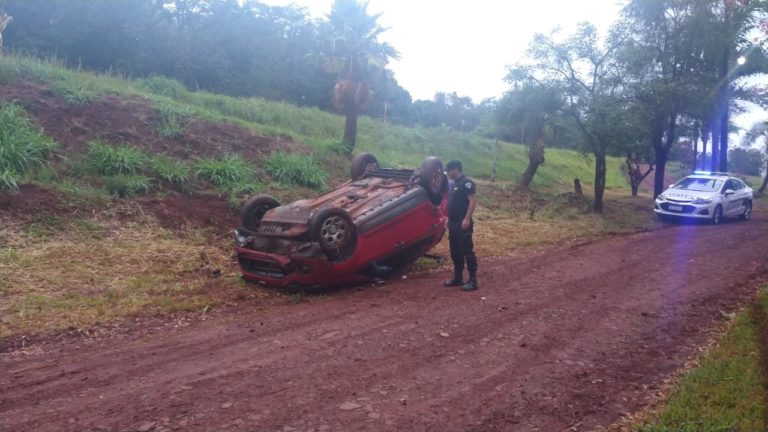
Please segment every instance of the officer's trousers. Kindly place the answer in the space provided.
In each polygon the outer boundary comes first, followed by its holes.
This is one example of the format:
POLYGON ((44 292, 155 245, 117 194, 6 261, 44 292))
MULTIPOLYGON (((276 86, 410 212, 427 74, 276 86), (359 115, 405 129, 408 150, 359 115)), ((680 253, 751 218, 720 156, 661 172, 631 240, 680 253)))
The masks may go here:
POLYGON ((466 261, 466 265, 470 278, 476 277, 477 271, 477 260, 473 248, 473 241, 472 237, 473 231, 473 222, 471 222, 469 227, 466 231, 461 229, 462 222, 448 221, 449 241, 451 256, 454 266, 455 275, 462 276, 466 261))

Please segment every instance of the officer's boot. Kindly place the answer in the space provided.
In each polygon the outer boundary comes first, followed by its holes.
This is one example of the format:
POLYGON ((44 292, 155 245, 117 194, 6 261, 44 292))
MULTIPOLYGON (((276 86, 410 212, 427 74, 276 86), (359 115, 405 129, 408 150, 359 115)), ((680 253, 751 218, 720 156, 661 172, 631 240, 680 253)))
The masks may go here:
POLYGON ((473 291, 478 289, 479 287, 478 286, 477 279, 475 274, 471 274, 469 279, 466 284, 463 285, 462 290, 465 291, 473 291))
POLYGON ((444 281, 443 285, 447 287, 454 287, 463 286, 464 284, 463 277, 462 276, 463 271, 459 271, 455 270, 453 278, 448 280, 444 281))

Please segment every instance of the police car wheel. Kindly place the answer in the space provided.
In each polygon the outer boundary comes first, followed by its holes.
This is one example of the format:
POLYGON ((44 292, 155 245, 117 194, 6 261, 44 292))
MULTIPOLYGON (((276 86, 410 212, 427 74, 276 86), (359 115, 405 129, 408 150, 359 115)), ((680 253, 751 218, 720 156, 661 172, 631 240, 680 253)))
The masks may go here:
POLYGON ((748 202, 745 207, 745 208, 744 212, 738 217, 742 220, 748 220, 751 218, 752 208, 752 203, 748 202))
POLYGON ((721 223, 722 219, 722 212, 723 214, 722 206, 718 205, 715 209, 712 218, 712 222, 714 225, 718 225, 721 223))

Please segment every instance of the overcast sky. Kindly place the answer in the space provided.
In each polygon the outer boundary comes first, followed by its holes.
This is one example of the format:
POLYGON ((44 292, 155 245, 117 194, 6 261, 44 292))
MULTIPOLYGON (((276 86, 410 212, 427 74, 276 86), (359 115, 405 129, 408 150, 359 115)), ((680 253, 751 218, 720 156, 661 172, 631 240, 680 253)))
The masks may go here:
MULTIPOLYGON (((589 21, 605 30, 617 19, 624 0, 537 0, 531 1, 487 0, 371 0, 368 9, 370 14, 382 12, 381 23, 390 29, 380 38, 390 43, 401 53, 401 59, 389 65, 400 85, 410 92, 414 99, 431 99, 437 91, 456 92, 464 96, 470 96, 476 104, 488 97, 500 96, 507 87, 503 79, 506 73, 505 67, 516 62, 523 54, 534 32, 548 32, 558 26, 567 31, 573 30, 580 21, 589 21)), ((320 18, 329 13, 333 0, 262 0, 265 4, 276 5, 294 4, 306 8, 313 17, 320 18)))

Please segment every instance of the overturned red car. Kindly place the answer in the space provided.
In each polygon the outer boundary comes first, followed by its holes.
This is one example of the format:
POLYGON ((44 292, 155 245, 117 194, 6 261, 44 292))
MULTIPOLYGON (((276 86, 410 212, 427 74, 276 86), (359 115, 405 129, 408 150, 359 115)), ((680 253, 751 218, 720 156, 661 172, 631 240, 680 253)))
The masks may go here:
POLYGON ((436 158, 427 158, 417 170, 389 169, 379 167, 377 159, 371 153, 362 153, 353 158, 350 170, 351 180, 319 196, 282 205, 275 198, 265 195, 254 196, 247 201, 241 211, 242 227, 234 231, 239 265, 244 279, 264 285, 294 289, 313 289, 338 285, 368 282, 400 270, 412 263, 440 241, 445 233, 446 220, 447 180, 442 162, 436 158))

